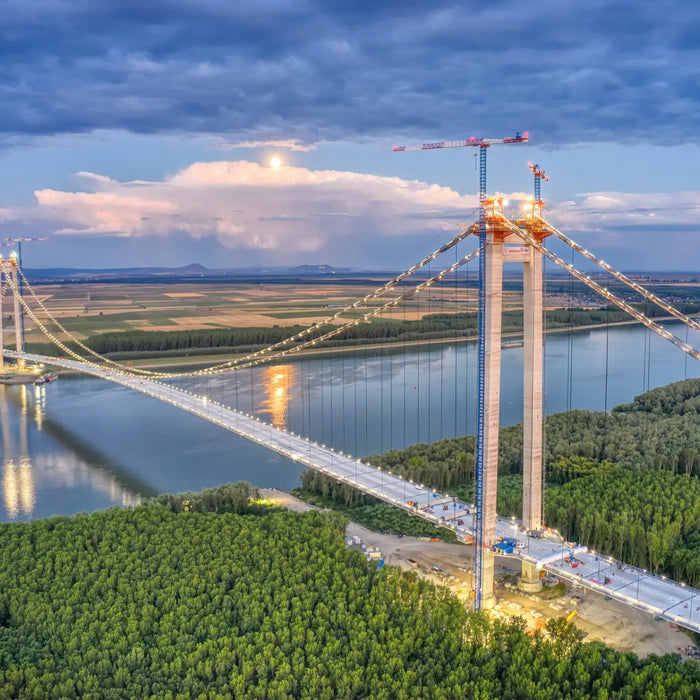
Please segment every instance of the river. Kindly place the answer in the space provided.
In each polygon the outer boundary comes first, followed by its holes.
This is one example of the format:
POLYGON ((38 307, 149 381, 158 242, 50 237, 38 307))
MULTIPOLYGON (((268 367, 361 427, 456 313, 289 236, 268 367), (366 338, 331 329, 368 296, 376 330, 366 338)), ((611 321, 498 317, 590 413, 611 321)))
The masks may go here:
MULTIPOLYGON (((54 383, 40 387, 0 386, 0 419, 3 465, 0 521, 13 521, 93 510, 116 505, 135 505, 146 495, 200 489, 242 479, 263 486, 290 489, 299 483, 299 465, 189 414, 128 389, 94 378, 62 377, 54 383)), ((475 432, 476 349, 474 343, 436 343, 413 348, 400 346, 385 350, 368 350, 299 359, 287 363, 208 378, 178 380, 183 386, 357 456, 475 432)), ((628 401, 645 389, 700 375, 700 364, 648 330, 631 325, 548 335, 545 356, 546 413, 576 408, 604 410, 628 401)), ((501 422, 507 426, 522 420, 522 346, 503 350, 501 422)), ((688 342, 700 348, 700 333, 689 332, 688 342)), ((685 327, 674 326, 674 332, 685 339, 685 327)))

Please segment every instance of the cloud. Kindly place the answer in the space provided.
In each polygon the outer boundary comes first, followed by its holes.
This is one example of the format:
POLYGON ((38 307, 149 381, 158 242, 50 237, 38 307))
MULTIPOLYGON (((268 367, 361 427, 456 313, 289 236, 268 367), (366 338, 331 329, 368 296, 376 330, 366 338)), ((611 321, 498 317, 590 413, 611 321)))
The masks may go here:
MULTIPOLYGON (((545 211, 545 218, 569 236, 622 271, 647 270, 696 270, 700 262, 700 248, 697 244, 700 233, 700 191, 685 191, 669 193, 629 193, 606 191, 579 194, 571 200, 553 204, 552 208, 545 211)), ((579 263, 586 268, 586 263, 579 259, 579 263)))
POLYGON ((559 203, 552 207, 551 213, 547 212, 547 217, 559 227, 580 231, 605 231, 627 229, 639 229, 694 230, 700 232, 700 191, 685 191, 670 193, 643 193, 597 192, 579 194, 574 200, 559 203))
POLYGON ((676 143, 697 141, 696 120, 700 98, 700 44, 697 40, 700 5, 679 0, 643 3, 626 0, 591 0, 582 4, 546 0, 526 6, 514 0, 485 3, 336 3, 313 0, 260 0, 254 5, 207 0, 153 0, 146 6, 133 0, 105 3, 60 0, 10 1, 4 4, 0 43, 0 91, 4 108, 0 117, 0 131, 11 144, 16 138, 120 128, 138 133, 219 134, 222 144, 290 143, 303 145, 337 140, 457 138, 470 135, 500 136, 528 128, 539 143, 556 144, 596 141, 676 143))
POLYGON ((281 260, 288 255, 356 245, 359 252, 375 238, 404 237, 454 229, 454 218, 466 215, 477 206, 477 196, 463 196, 449 188, 416 181, 350 172, 287 167, 276 170, 247 161, 197 162, 161 181, 139 181, 121 182, 95 173, 79 173, 79 179, 90 191, 71 192, 48 189, 35 191, 37 207, 11 210, 8 214, 27 225, 38 224, 60 235, 126 237, 170 237, 184 234, 193 239, 213 238, 230 250, 264 250, 281 260))
MULTIPOLYGON (((344 171, 308 169, 288 166, 277 170, 248 161, 196 162, 160 181, 122 181, 86 171, 76 174, 80 188, 75 191, 48 189, 35 191, 36 207, 8 207, 0 210, 0 220, 20 228, 75 237, 153 239, 182 244, 183 237, 197 241, 214 241, 227 250, 242 253, 260 251, 268 263, 283 263, 291 259, 325 258, 337 265, 350 255, 353 264, 374 265, 395 260, 388 252, 396 239, 426 241, 429 236, 449 238, 459 222, 470 223, 476 220, 477 196, 460 194, 448 187, 398 178, 344 171)), ((700 192, 638 193, 603 191, 582 193, 570 200, 550 203, 545 213, 548 220, 601 255, 611 249, 636 250, 642 237, 648 237, 646 251, 659 235, 688 250, 692 235, 700 232, 700 192)), ((522 191, 500 194, 510 203, 506 209, 514 213, 519 202, 528 196, 522 191)))

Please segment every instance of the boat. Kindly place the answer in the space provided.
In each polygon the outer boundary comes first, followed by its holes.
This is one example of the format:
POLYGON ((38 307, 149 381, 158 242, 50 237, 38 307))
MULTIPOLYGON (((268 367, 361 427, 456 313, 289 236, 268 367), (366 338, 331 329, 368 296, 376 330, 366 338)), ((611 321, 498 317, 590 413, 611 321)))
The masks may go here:
POLYGON ((41 385, 55 381, 58 377, 58 374, 54 373, 48 373, 41 376, 33 382, 36 385, 41 385))

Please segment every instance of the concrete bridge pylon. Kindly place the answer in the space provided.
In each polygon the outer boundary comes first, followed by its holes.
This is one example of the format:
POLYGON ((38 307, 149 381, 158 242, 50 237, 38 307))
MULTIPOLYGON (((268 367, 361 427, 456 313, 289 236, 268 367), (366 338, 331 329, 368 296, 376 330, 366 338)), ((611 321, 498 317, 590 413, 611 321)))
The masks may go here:
MULTIPOLYGON (((20 321, 21 317, 21 311, 20 300, 17 295, 13 294, 13 318, 15 337, 15 347, 17 352, 24 353, 24 342, 22 325, 20 321)), ((9 264, 0 266, 0 288, 2 288, 2 282, 3 274, 11 282, 10 286, 14 285, 14 288, 19 288, 18 284, 19 280, 17 255, 13 252, 6 261, 9 264)), ((4 371, 4 357, 2 352, 4 348, 4 329, 3 325, 4 303, 4 295, 0 294, 0 371, 4 371)), ((18 364, 23 365, 25 360, 17 359, 18 364)))
MULTIPOLYGON (((494 580, 495 562, 492 548, 496 543, 498 460, 500 416, 500 388, 502 353, 503 265, 510 262, 523 264, 523 318, 524 325, 523 348, 524 363, 523 458, 523 525, 526 530, 537 530, 542 526, 543 454, 543 267, 542 254, 532 246, 526 245, 507 227, 502 226, 502 201, 491 197, 486 204, 486 237, 484 268, 484 344, 482 472, 476 476, 482 480, 481 547, 481 566, 474 570, 480 578, 475 587, 480 594, 477 599, 481 609, 495 605, 494 580)), ((540 586, 532 572, 527 572, 529 590, 535 590, 540 586)))

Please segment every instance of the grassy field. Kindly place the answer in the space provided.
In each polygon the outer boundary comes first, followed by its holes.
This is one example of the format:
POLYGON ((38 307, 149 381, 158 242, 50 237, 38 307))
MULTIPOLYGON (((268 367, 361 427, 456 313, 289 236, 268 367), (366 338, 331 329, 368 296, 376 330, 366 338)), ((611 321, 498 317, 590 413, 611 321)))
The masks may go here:
MULTIPOLYGON (((239 281, 203 283, 188 283, 169 281, 153 283, 66 283, 36 286, 36 294, 49 310, 72 334, 81 339, 100 332, 135 330, 177 330, 310 325, 335 314, 345 306, 366 295, 382 285, 387 279, 379 278, 303 280, 283 283, 239 281)), ((418 320, 428 314, 474 312, 477 306, 476 289, 432 287, 379 317, 391 320, 418 320)), ((547 309, 570 306, 587 306, 588 297, 571 295, 566 283, 558 280, 547 280, 547 309)), ((669 299, 700 299, 700 290, 687 282, 673 285, 667 282, 656 284, 644 282, 669 299)), ((521 308, 523 296, 511 280, 504 291, 503 310, 521 308)), ((27 319, 27 341, 40 343, 43 339, 31 320, 27 319)), ((372 307, 363 308, 338 319, 337 323, 357 317, 372 307)), ((27 294, 28 301, 40 318, 44 317, 36 301, 27 294)), ((386 301, 401 293, 394 289, 382 299, 386 301)))
MULTIPOLYGON (((379 279, 339 285, 331 281, 300 285, 239 283, 213 284, 164 283, 160 284, 78 284, 42 285, 36 289, 37 295, 53 316, 77 337, 83 339, 94 333, 113 331, 136 330, 210 329, 232 327, 309 325, 337 313, 341 308, 368 294, 385 281, 379 279)), ((475 290, 433 289, 384 314, 383 318, 414 320, 431 313, 455 313, 474 309, 476 304, 475 290)), ((28 342, 43 340, 40 332, 28 318, 26 330, 28 342)), ((517 305, 519 294, 506 294, 506 305, 517 305)), ((28 301, 43 321, 45 314, 38 309, 37 302, 27 295, 28 301)))

